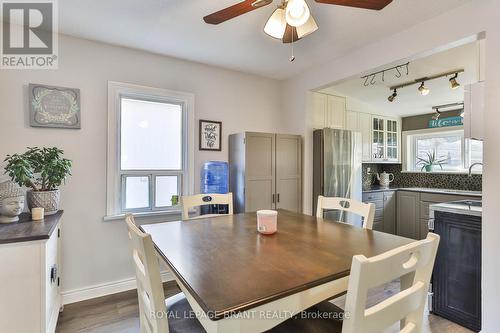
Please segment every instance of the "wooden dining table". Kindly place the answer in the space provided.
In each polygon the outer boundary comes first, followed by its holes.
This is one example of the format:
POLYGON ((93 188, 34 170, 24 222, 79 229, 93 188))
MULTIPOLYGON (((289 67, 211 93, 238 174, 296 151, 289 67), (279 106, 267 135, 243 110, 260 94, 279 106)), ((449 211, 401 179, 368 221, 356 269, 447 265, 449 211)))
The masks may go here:
POLYGON ((407 244, 414 240, 385 233, 353 227, 345 224, 283 210, 278 211, 278 232, 273 235, 263 235, 257 232, 257 218, 255 213, 250 213, 204 218, 188 221, 169 222, 141 225, 142 230, 151 235, 157 251, 171 270, 180 288, 187 298, 195 314, 208 333, 263 332, 275 326, 294 315, 312 306, 347 290, 348 280, 353 256, 360 254, 370 257, 407 244))

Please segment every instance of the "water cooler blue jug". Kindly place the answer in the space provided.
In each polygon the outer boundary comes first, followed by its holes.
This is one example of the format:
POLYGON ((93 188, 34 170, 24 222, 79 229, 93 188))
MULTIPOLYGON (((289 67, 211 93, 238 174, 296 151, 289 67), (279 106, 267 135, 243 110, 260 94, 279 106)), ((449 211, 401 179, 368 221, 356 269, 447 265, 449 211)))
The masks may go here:
MULTIPOLYGON (((229 192, 229 167, 227 162, 215 161, 205 162, 201 171, 200 182, 200 192, 203 194, 211 193, 224 194, 229 192)), ((201 214, 228 214, 228 205, 207 205, 201 207, 201 214)))

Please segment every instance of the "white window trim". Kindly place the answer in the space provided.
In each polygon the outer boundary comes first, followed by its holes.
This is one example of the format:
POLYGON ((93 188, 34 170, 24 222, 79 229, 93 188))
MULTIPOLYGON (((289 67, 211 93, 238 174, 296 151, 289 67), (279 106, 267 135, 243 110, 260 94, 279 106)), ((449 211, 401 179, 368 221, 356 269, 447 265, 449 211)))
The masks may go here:
MULTIPOLYGON (((108 122, 107 145, 107 162, 106 215, 103 220, 112 220, 121 218, 124 214, 121 210, 121 185, 120 162, 120 151, 119 147, 120 137, 120 100, 121 96, 127 96, 131 97, 136 96, 162 100, 166 99, 183 105, 184 116, 187 130, 183 133, 185 145, 184 159, 183 163, 186 169, 187 179, 182 179, 182 189, 184 194, 190 194, 194 193, 194 156, 195 138, 194 114, 195 98, 194 94, 144 86, 120 82, 108 81, 108 122)), ((180 213, 180 210, 171 211, 171 209, 163 212, 159 211, 142 212, 140 216, 156 216, 163 213, 167 215, 174 213, 180 213)))
MULTIPOLYGON (((436 133, 449 132, 459 132, 464 130, 464 126, 455 126, 451 127, 433 128, 419 130, 407 131, 403 132, 402 139, 403 146, 402 163, 402 167, 403 173, 428 173, 428 172, 417 170, 412 170, 408 168, 408 161, 410 161, 414 158, 415 152, 415 147, 411 144, 410 137, 417 135, 422 136, 431 136, 436 133)), ((467 164, 468 158, 467 154, 471 152, 466 152, 466 140, 465 135, 462 141, 462 152, 463 170, 440 170, 431 172, 431 173, 444 174, 466 174, 468 173, 466 169, 468 168, 467 164)), ((473 172, 473 174, 482 174, 482 172, 473 172)))

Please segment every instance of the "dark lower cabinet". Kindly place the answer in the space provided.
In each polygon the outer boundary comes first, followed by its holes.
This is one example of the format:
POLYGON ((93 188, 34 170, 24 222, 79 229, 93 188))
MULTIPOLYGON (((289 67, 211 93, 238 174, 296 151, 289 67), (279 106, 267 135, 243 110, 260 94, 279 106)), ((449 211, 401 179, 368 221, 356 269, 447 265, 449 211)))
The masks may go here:
POLYGON ((367 192, 363 193, 363 202, 368 203, 372 203, 376 206, 374 219, 373 230, 387 233, 396 234, 396 195, 394 190, 388 189, 384 191, 372 192, 367 192))
POLYGON ((434 232, 440 235, 441 239, 435 265, 432 286, 433 292, 432 313, 457 323, 476 332, 481 330, 481 217, 454 214, 435 211, 435 227, 434 232))

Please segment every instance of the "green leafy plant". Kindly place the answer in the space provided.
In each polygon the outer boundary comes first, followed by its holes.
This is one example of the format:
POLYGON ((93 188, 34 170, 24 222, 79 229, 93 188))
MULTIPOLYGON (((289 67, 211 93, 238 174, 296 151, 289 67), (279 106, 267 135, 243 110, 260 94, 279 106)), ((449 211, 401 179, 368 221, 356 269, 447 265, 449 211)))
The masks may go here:
POLYGON ((35 191, 49 191, 56 190, 60 185, 64 183, 66 179, 71 173, 72 161, 62 157, 64 152, 56 147, 48 148, 29 147, 25 153, 21 154, 8 155, 5 159, 6 164, 5 169, 5 174, 8 174, 12 180, 20 186, 25 186, 35 191))
POLYGON ((427 170, 425 171, 429 172, 432 171, 433 167, 435 166, 439 166, 442 171, 444 165, 448 162, 448 158, 440 157, 442 158, 437 158, 436 155, 435 151, 431 151, 433 152, 426 152, 426 156, 425 158, 417 157, 417 161, 419 161, 415 164, 422 166, 421 171, 427 170))

